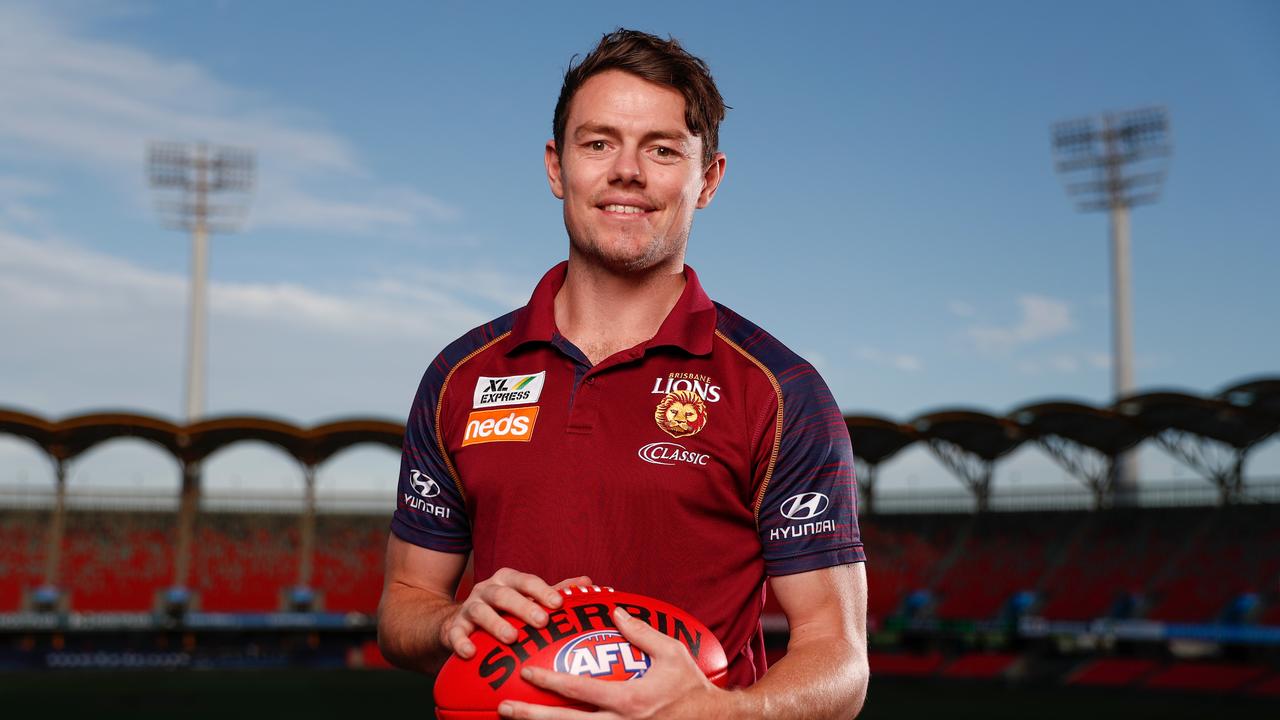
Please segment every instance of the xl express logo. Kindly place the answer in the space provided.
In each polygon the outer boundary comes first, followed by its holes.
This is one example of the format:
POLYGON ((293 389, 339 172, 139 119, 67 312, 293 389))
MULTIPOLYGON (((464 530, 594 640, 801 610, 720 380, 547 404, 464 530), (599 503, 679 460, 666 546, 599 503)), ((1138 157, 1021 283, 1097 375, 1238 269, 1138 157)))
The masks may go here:
POLYGON ((477 409, 538 402, 544 385, 546 372, 542 371, 534 374, 498 377, 482 376, 478 378, 473 394, 473 408, 477 409))

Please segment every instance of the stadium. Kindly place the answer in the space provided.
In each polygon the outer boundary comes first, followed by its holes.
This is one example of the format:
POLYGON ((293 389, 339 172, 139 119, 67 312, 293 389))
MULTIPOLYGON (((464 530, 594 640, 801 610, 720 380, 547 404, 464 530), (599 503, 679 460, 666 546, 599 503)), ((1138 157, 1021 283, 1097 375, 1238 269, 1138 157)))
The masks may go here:
MULTIPOLYGON (((846 421, 862 471, 861 523, 867 544, 880 550, 869 564, 872 674, 907 689, 936 686, 948 691, 1042 694, 1071 689, 1110 694, 1113 701, 1161 703, 1187 710, 1207 698, 1243 707, 1280 699, 1280 480, 1242 476, 1247 454, 1280 430, 1280 377, 1236 382, 1213 398, 1163 392, 1135 395, 1108 409, 1063 402, 1031 402, 1004 417, 947 409, 899 423, 875 417, 847 416, 846 421), (1203 474, 1200 483, 1125 497, 1106 483, 1117 455, 1146 440, 1159 443, 1203 474), (906 496, 875 492, 876 467, 918 442, 954 470, 967 493, 906 496), (1080 477, 1079 491, 991 492, 990 478, 1001 459, 1023 443, 1034 443, 1080 477)), ((42 670, 197 670, 350 671, 361 677, 390 667, 377 651, 375 624, 389 511, 374 498, 355 496, 318 508, 314 490, 269 506, 262 497, 201 496, 198 473, 184 472, 179 497, 83 494, 68 486, 61 468, 98 444, 129 437, 153 443, 189 469, 236 442, 268 442, 297 461, 307 479, 333 454, 365 442, 399 448, 404 428, 388 421, 354 418, 305 429, 265 418, 229 417, 183 426, 142 414, 95 414, 52 420, 0 409, 0 431, 38 446, 58 470, 56 487, 3 491, 0 518, 4 554, 0 569, 0 627, 6 645, 0 670, 32 674, 42 670)), ((764 616, 772 653, 785 654, 787 621, 771 601, 764 616)))

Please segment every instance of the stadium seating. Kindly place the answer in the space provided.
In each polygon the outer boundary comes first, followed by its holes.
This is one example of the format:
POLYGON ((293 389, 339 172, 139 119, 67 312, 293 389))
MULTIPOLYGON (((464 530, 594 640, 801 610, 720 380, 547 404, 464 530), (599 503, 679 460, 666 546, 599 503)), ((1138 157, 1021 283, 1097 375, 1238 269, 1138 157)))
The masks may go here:
POLYGON ((938 566, 945 558, 972 518, 966 515, 909 516, 878 515, 860 519, 863 542, 868 549, 869 621, 874 625, 896 613, 904 598, 913 591, 927 587, 938 566))
POLYGON ((356 612, 374 614, 381 594, 386 545, 389 528, 389 518, 385 516, 337 515, 319 515, 316 525, 316 550, 313 586, 321 592, 324 610, 335 612, 356 612))
POLYGON ((994 679, 1001 676, 1010 669, 1020 657, 1015 653, 993 652, 977 652, 966 654, 958 658, 945 667, 941 674, 945 677, 961 679, 994 679))
POLYGON ((922 654, 881 652, 871 651, 868 655, 868 664, 872 675, 882 675, 916 677, 931 676, 945 663, 945 658, 940 652, 934 651, 922 654))
POLYGON ((1247 508, 1222 508, 1216 511, 1212 529, 1190 547, 1178 561, 1175 571, 1156 581, 1149 591, 1152 601, 1147 618, 1177 622, 1207 622, 1219 616, 1234 597, 1244 593, 1258 593, 1267 589, 1280 573, 1280 523, 1275 514, 1247 508))
POLYGON ((21 609, 24 591, 41 584, 49 511, 0 510, 0 612, 12 612, 21 609))
POLYGON ((1064 560, 1042 583, 1044 602, 1039 614, 1050 619, 1085 620, 1107 616, 1119 597, 1128 593, 1140 596, 1150 581, 1158 575, 1185 544, 1190 530, 1204 520, 1205 510, 1172 509, 1153 512, 1126 509, 1113 510, 1082 517, 1082 521, 1090 523, 1083 535, 1064 560))
POLYGON ((1121 687, 1131 685, 1157 668, 1158 663, 1154 660, 1135 658, 1102 658, 1085 664, 1070 675, 1065 682, 1070 685, 1083 685, 1107 687, 1121 687))
POLYGON ((1081 518, 1078 513, 1017 513, 1004 516, 985 515, 979 518, 961 553, 937 584, 934 591, 940 598, 936 611, 938 617, 944 619, 984 619, 994 617, 1013 594, 1023 590, 1034 590, 1047 565, 1048 559, 1056 556, 1081 518))
POLYGON ((1268 674, 1268 669, 1264 667, 1240 664, 1176 662, 1148 678, 1145 683, 1145 687, 1152 688, 1191 691, 1230 692, 1239 690, 1268 674))
POLYGON ((300 546, 298 529, 299 517, 295 514, 275 514, 207 513, 199 515, 195 535, 191 584, 198 594, 200 610, 212 612, 272 612, 280 610, 282 592, 298 580, 300 546))
POLYGON ((63 584, 69 592, 71 609, 79 611, 148 611, 152 609, 156 592, 170 584, 172 578, 175 517, 172 513, 148 512, 89 512, 77 511, 68 513, 63 553, 63 584))

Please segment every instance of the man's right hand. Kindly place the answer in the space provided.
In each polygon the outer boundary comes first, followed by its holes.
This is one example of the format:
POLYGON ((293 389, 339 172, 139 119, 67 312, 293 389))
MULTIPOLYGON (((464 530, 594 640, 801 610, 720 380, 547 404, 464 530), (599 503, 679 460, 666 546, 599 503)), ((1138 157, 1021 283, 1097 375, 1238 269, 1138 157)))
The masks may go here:
POLYGON ((469 595, 442 623, 440 633, 441 643, 463 659, 469 659, 475 654, 475 647, 468 637, 477 629, 484 630, 500 641, 510 643, 517 639, 517 630, 498 614, 504 612, 537 627, 545 627, 548 620, 547 609, 558 609, 562 603, 561 589, 573 586, 589 586, 593 584, 589 577, 583 576, 566 579, 552 586, 537 576, 504 568, 494 573, 491 577, 475 585, 469 595))

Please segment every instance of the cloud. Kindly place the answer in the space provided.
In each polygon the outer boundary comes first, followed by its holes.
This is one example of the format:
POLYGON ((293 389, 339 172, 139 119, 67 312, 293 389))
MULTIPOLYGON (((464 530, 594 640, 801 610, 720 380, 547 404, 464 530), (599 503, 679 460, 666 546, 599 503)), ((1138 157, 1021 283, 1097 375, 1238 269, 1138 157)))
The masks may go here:
MULTIPOLYGON (((406 411, 419 377, 436 352, 464 331, 520 304, 499 290, 477 290, 466 296, 449 290, 450 285, 469 280, 502 289, 523 286, 526 280, 501 277, 490 270, 398 267, 391 272, 417 280, 408 288, 381 277, 370 277, 349 288, 323 291, 295 283, 211 282, 209 304, 209 395, 211 412, 247 411, 281 415, 309 422, 324 417, 364 412, 396 418, 406 411)), ((69 243, 37 240, 0 230, 0 305, 8 309, 0 319, 0 404, 23 406, 49 416, 98 407, 120 407, 176 416, 183 377, 188 280, 184 274, 159 271, 69 243)))
POLYGON ((1022 317, 1012 326, 979 325, 968 328, 967 335, 979 350, 985 352, 1006 352, 1015 348, 1062 335, 1074 328, 1069 304, 1063 301, 1043 296, 1027 294, 1019 297, 1017 301, 1022 317))
POLYGON ((139 205, 147 205, 142 174, 147 143, 154 140, 201 141, 255 148, 258 154, 258 181, 249 222, 257 226, 349 233, 371 233, 457 219, 459 210, 417 189, 378 181, 361 162, 354 148, 309 113, 283 105, 262 94, 230 86, 199 66, 178 58, 163 57, 128 46, 88 38, 64 20, 28 5, 0 6, 0 106, 11 110, 0 114, 0 155, 19 160, 57 161, 113 178, 113 183, 132 190, 139 205), (118 178, 137 178, 136 183, 120 183, 118 178))
POLYGON ((923 363, 918 356, 907 354, 898 354, 885 352, 873 347, 864 347, 855 352, 856 356, 871 363, 881 366, 893 368, 905 372, 916 372, 923 369, 923 363))
POLYGON ((967 302, 956 300, 950 300, 947 306, 948 311, 955 316, 964 318, 973 317, 976 313, 975 307, 967 302))

